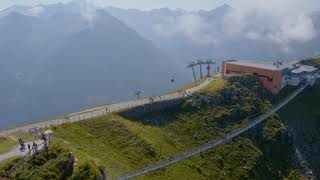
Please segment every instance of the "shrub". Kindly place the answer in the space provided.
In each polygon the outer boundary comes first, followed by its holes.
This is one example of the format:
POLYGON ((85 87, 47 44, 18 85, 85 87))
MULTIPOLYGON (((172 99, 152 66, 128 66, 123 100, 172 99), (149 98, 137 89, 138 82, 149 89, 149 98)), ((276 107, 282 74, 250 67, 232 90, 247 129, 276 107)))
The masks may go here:
POLYGON ((0 177, 7 177, 11 179, 36 179, 34 180, 41 179, 66 179, 72 175, 73 169, 73 157, 67 150, 60 147, 61 145, 53 144, 48 151, 42 150, 35 155, 21 162, 20 159, 11 160, 0 167, 0 177), (15 167, 14 171, 10 174, 5 173, 13 166, 15 167))
POLYGON ((77 180, 95 180, 100 178, 100 171, 99 169, 94 162, 90 161, 87 161, 82 164, 81 164, 76 168, 74 173, 73 174, 72 179, 77 180))

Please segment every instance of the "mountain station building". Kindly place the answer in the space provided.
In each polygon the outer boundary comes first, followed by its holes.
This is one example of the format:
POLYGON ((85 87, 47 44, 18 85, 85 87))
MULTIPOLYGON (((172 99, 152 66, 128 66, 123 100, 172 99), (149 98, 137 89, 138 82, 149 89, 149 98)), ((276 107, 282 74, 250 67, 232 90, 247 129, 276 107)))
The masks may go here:
POLYGON ((307 66, 299 64, 293 64, 278 62, 270 63, 250 61, 230 60, 226 60, 228 61, 223 61, 222 66, 222 78, 225 78, 229 74, 242 74, 246 73, 256 75, 259 79, 260 83, 269 91, 275 94, 279 93, 283 87, 287 85, 298 86, 302 81, 306 79, 308 75, 311 75, 318 71, 317 69, 311 66, 307 66))

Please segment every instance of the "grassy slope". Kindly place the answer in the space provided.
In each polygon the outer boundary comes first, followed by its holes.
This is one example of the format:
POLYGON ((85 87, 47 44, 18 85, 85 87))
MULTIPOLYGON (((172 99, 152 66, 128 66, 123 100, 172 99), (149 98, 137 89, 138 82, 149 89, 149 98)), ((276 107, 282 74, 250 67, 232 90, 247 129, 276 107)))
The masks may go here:
MULTIPOLYGON (((55 128, 55 140, 68 141, 64 144, 72 149, 76 157, 78 157, 80 162, 88 159, 92 159, 98 164, 104 167, 109 177, 114 177, 133 170, 138 169, 147 165, 167 158, 171 155, 175 155, 211 140, 222 136, 226 133, 234 130, 248 123, 248 119, 245 118, 249 112, 257 108, 263 110, 266 103, 258 99, 255 94, 243 87, 237 86, 232 86, 225 82, 221 81, 217 81, 201 92, 202 95, 208 95, 213 96, 217 99, 222 99, 227 98, 230 102, 226 104, 204 104, 202 109, 198 109, 187 104, 179 109, 174 113, 161 112, 149 114, 144 118, 164 118, 168 121, 165 125, 159 126, 155 126, 143 122, 143 120, 136 122, 125 119, 117 115, 110 115, 96 119, 92 121, 81 122, 76 124, 66 124, 55 128), (241 89, 243 94, 236 97, 228 96, 228 94, 220 94, 226 91, 231 92, 238 92, 237 89, 241 89)), ((232 179, 263 178, 263 175, 274 175, 268 179, 277 179, 278 175, 267 173, 269 167, 263 162, 264 156, 264 152, 258 144, 250 139, 251 135, 247 137, 239 138, 233 141, 195 157, 164 169, 138 178, 139 179, 212 179, 232 179)), ((289 176, 290 172, 295 172, 294 167, 288 166, 288 171, 282 173, 281 177, 289 176)), ((274 136, 269 133, 270 139, 274 136)), ((274 164, 271 160, 269 166, 274 164)))
POLYGON ((5 153, 9 151, 14 147, 18 145, 17 144, 15 141, 8 137, 0 137, 0 154, 5 153))

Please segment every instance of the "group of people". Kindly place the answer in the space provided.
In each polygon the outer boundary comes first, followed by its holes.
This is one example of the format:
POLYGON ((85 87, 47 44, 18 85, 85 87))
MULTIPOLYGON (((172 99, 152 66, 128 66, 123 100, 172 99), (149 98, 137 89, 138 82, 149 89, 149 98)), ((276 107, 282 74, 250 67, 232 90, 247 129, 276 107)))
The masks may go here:
POLYGON ((151 97, 149 98, 149 102, 153 103, 154 102, 157 100, 158 97, 158 100, 162 100, 162 96, 158 96, 156 97, 151 97))
POLYGON ((150 97, 149 100, 149 102, 153 103, 155 99, 152 97, 150 97))
POLYGON ((178 90, 178 94, 181 95, 185 96, 187 94, 186 90, 178 90))
POLYGON ((21 139, 18 140, 20 145, 20 150, 23 151, 25 150, 25 144, 23 140, 21 139))
MULTIPOLYGON (((38 152, 39 145, 35 142, 33 140, 32 144, 27 144, 28 150, 28 151, 30 154, 30 155, 38 152)), ((47 135, 42 132, 40 135, 41 140, 43 140, 43 146, 45 150, 48 150, 48 140, 47 135)), ((25 142, 21 139, 19 139, 20 149, 21 152, 24 152, 26 148, 25 142)))
MULTIPOLYGON (((35 142, 33 142, 32 145, 28 144, 27 143, 28 151, 29 152, 31 152, 32 149, 33 153, 36 153, 38 150, 38 144, 35 142)), ((25 143, 22 139, 19 139, 20 149, 21 152, 24 152, 26 148, 25 143)))
POLYGON ((32 151, 32 153, 37 153, 38 151, 38 144, 34 142, 32 143, 32 147, 29 143, 28 145, 28 149, 31 154, 31 149, 32 151))

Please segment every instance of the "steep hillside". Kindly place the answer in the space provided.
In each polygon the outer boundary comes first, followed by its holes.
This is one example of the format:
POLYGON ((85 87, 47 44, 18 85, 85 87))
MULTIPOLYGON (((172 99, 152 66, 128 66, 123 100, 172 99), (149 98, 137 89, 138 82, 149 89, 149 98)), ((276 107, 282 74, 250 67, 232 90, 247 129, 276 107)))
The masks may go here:
POLYGON ((320 112, 320 82, 317 82, 314 87, 307 90, 302 93, 298 98, 294 99, 292 103, 282 109, 279 113, 282 119, 286 122, 287 126, 291 129, 292 135, 293 133, 294 142, 297 147, 307 160, 311 164, 313 169, 317 172, 318 176, 320 176, 320 172, 318 167, 320 167, 320 112))
MULTIPOLYGON (((78 160, 78 164, 92 160, 103 169, 108 177, 115 177, 167 158, 198 146, 210 140, 223 137, 227 133, 231 132, 247 124, 251 118, 264 112, 272 106, 266 97, 270 96, 259 85, 254 77, 250 76, 232 77, 228 83, 219 79, 209 86, 193 96, 182 105, 170 110, 145 114, 142 119, 126 119, 116 114, 112 114, 86 121, 73 124, 67 124, 51 128, 55 131, 53 141, 59 142, 71 151, 78 160)), ((278 116, 274 116, 264 123, 241 137, 194 157, 166 168, 138 178, 139 179, 267 179, 299 178, 298 173, 292 162, 292 150, 290 138, 282 121, 278 116)))

